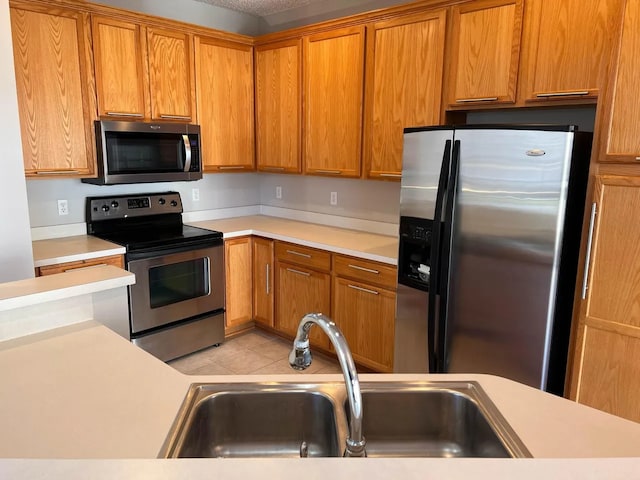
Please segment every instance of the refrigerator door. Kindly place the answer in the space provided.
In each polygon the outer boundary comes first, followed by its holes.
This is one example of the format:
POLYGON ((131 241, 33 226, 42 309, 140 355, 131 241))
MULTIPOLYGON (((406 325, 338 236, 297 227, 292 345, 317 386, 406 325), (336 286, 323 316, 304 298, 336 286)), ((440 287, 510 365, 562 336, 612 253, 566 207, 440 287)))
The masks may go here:
POLYGON ((460 158, 455 219, 452 231, 448 293, 448 317, 446 321, 445 360, 443 371, 487 373, 506 377, 539 388, 545 388, 556 287, 573 138, 573 132, 508 129, 462 129, 455 132, 455 139, 460 141, 460 158))
POLYGON ((407 129, 404 135, 403 152, 403 166, 401 182, 400 215, 406 217, 413 217, 425 219, 434 219, 434 215, 439 178, 443 159, 443 154, 447 140, 451 141, 453 137, 453 129, 427 129, 407 129))

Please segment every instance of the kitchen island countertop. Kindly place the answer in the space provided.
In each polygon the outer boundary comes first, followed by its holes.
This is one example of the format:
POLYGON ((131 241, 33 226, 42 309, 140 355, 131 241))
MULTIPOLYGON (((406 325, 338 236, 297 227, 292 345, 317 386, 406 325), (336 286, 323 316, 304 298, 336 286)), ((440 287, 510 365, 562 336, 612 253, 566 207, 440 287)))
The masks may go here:
POLYGON ((341 380, 341 376, 300 374, 264 376, 188 376, 182 374, 95 322, 87 322, 0 343, 0 369, 3 373, 0 396, 0 458, 49 460, 0 460, 0 472, 10 473, 6 478, 26 478, 46 472, 50 478, 138 478, 210 478, 213 472, 222 477, 245 478, 250 474, 264 478, 293 476, 308 473, 311 478, 351 478, 354 474, 371 478, 389 477, 420 478, 428 471, 446 473, 449 478, 462 478, 472 470, 476 478, 537 478, 541 477, 564 478, 571 472, 577 475, 602 471, 608 479, 640 467, 640 458, 591 460, 582 462, 565 459, 591 457, 640 457, 640 424, 616 417, 499 377, 483 375, 361 375, 362 381, 415 380, 475 380, 480 384, 534 456, 548 460, 412 459, 344 459, 154 460, 191 382, 303 381, 341 380), (78 459, 61 463, 53 459, 78 459))

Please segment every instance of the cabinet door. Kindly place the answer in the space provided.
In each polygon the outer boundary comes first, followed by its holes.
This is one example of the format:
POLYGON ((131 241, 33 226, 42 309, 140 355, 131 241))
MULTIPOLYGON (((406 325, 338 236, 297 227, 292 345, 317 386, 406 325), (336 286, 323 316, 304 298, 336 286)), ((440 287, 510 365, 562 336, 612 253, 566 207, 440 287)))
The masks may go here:
POLYGON ((252 170, 254 166, 253 74, 253 55, 251 46, 222 41, 203 37, 196 37, 196 80, 198 115, 201 128, 202 144, 202 155, 204 170, 211 172, 252 170))
POLYGON ((640 161, 640 102, 638 92, 638 74, 640 67, 640 1, 627 0, 622 25, 620 29, 621 35, 617 56, 612 64, 611 74, 607 84, 607 90, 603 104, 599 110, 603 113, 601 133, 599 140, 601 147, 600 161, 623 162, 635 162, 640 161))
POLYGON ((147 37, 149 80, 149 86, 151 102, 151 119, 156 120, 164 120, 189 122, 194 121, 193 92, 193 70, 192 37, 185 33, 155 28, 147 28, 147 37))
POLYGON ((361 137, 364 61, 364 27, 352 27, 304 37, 304 173, 351 177, 359 177, 361 169, 361 137))
MULTIPOLYGON (((300 320, 308 313, 321 313, 328 314, 330 310, 330 290, 331 286, 330 275, 292 264, 278 262, 276 264, 277 271, 276 288, 277 293, 276 308, 276 328, 282 332, 295 337, 300 320)), ((310 343, 327 351, 330 345, 329 338, 315 325, 310 332, 310 343)))
POLYGON ((256 126, 257 168, 262 171, 301 173, 301 84, 302 64, 301 60, 302 44, 300 39, 255 47, 256 126))
POLYGON ((384 372, 393 372, 393 364, 394 334, 395 322, 395 293, 390 291, 359 282, 335 276, 333 287, 333 307, 332 318, 342 331, 350 347, 355 361, 370 368, 384 372))
POLYGON ((226 289, 225 293, 226 325, 226 330, 251 322, 253 318, 252 283, 252 250, 250 237, 243 237, 225 241, 225 267, 226 289))
POLYGON ((525 21, 522 59, 520 96, 526 101, 558 101, 594 99, 598 96, 602 77, 610 59, 610 49, 621 13, 620 0, 564 0, 560 1, 534 0, 527 0, 525 8, 525 21))
POLYGON ((402 168, 403 127, 434 125, 439 123, 441 107, 441 96, 446 24, 446 10, 438 11, 376 23, 367 28, 367 63, 366 90, 364 148, 366 177, 373 178, 400 179, 402 168))
POLYGON ((253 294, 254 306, 253 311, 255 321, 269 327, 274 327, 274 295, 273 291, 274 281, 274 250, 273 241, 268 239, 257 237, 253 237, 253 273, 254 287, 253 294))
POLYGON ((585 298, 581 306, 579 332, 574 364, 572 395, 577 401, 635 421, 640 421, 640 408, 637 399, 640 394, 640 316, 638 312, 638 301, 640 294, 640 224, 637 220, 640 209, 640 177, 605 177, 597 177, 595 192, 595 227, 592 238, 591 260, 585 298))
POLYGON ((121 117, 142 119, 146 116, 145 87, 143 65, 143 55, 141 45, 141 27, 136 24, 98 16, 92 16, 92 33, 98 107, 98 115, 104 117, 121 117))
POLYGON ((479 0, 452 7, 452 24, 451 61, 449 75, 449 105, 472 105, 502 103, 515 103, 515 98, 523 14, 522 0, 479 0))
POLYGON ((95 103, 92 92, 93 80, 87 68, 90 55, 89 20, 86 14, 60 8, 55 8, 48 12, 45 7, 32 6, 25 2, 14 2, 11 6, 21 6, 10 10, 17 91, 25 172, 29 176, 52 174, 65 174, 79 176, 90 176, 94 171, 95 158, 93 142, 92 125, 95 115, 95 103))

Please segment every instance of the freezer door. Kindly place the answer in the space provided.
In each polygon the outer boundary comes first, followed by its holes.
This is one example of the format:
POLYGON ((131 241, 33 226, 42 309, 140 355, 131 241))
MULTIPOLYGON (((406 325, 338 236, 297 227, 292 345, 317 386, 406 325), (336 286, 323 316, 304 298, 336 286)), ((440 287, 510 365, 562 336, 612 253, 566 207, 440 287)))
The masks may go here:
POLYGON ((464 130, 456 130, 455 139, 460 141, 460 168, 455 218, 452 240, 446 344, 446 372, 487 373, 506 377, 539 388, 544 388, 546 381, 550 338, 552 327, 559 260, 573 136, 573 132, 517 130, 464 130))
POLYGON ((433 220, 435 207, 438 184, 446 141, 453 139, 453 130, 439 129, 433 130, 425 129, 404 134, 403 155, 403 166, 401 183, 400 216, 428 219, 433 220))

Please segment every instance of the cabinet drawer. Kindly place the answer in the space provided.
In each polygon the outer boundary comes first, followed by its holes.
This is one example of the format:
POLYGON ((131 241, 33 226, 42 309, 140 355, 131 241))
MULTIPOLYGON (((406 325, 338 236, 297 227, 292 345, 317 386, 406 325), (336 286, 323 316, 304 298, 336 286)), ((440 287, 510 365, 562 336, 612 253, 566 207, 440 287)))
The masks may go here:
POLYGON ((285 261, 302 265, 325 271, 329 271, 331 267, 331 253, 316 249, 283 242, 276 242, 275 247, 276 258, 280 261, 285 261))
POLYGON ((397 271, 396 267, 372 261, 339 255, 334 255, 333 262, 333 270, 336 275, 343 277, 350 277, 366 283, 371 283, 395 289, 397 282, 397 271))
POLYGON ((123 255, 113 255, 115 256, 100 257, 87 260, 84 260, 39 267, 38 272, 38 276, 42 276, 63 273, 71 270, 108 265, 116 266, 120 268, 124 268, 123 255))

